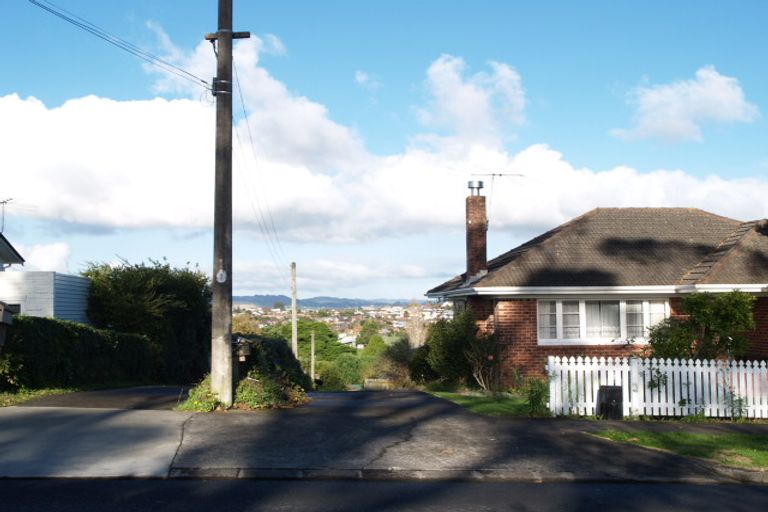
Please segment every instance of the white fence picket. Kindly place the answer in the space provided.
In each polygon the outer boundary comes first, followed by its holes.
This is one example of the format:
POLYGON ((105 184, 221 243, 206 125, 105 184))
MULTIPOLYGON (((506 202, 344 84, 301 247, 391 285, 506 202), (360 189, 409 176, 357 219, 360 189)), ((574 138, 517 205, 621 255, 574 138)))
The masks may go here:
POLYGON ((547 363, 547 371, 550 378, 550 410, 555 414, 595 415, 598 409, 597 398, 600 386, 622 386, 623 415, 676 416, 699 414, 709 417, 722 417, 745 416, 751 418, 768 418, 768 364, 764 361, 741 361, 617 358, 564 357, 550 356, 547 363))

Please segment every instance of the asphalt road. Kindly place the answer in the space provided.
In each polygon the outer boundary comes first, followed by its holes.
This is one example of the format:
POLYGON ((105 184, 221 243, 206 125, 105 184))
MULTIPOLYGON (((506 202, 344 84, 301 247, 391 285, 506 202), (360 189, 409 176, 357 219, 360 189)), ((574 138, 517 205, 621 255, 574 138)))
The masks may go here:
POLYGON ((347 512, 404 510, 415 511, 541 511, 655 511, 762 511, 768 501, 768 487, 732 486, 706 486, 663 484, 612 484, 608 483, 554 484, 427 482, 273 481, 192 480, 0 480, 0 509, 9 512, 108 511, 113 512, 152 511, 278 511, 347 512))
POLYGON ((27 407, 58 407, 119 409, 130 410, 171 410, 186 399, 190 386, 143 386, 137 387, 80 392, 57 395, 42 396, 25 402, 20 406, 27 407))

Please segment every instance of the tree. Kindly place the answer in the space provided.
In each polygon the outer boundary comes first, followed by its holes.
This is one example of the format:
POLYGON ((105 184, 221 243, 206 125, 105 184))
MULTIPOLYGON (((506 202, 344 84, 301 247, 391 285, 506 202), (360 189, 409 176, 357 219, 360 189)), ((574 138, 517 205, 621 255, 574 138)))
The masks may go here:
POLYGON ((244 310, 233 315, 233 322, 232 329, 233 333, 248 334, 259 334, 261 330, 258 319, 251 311, 244 310))
POLYGON ((131 264, 125 261, 118 265, 91 263, 82 274, 92 280, 88 305, 88 317, 94 326, 122 332, 144 334, 150 339, 159 357, 158 361, 148 362, 155 370, 154 378, 161 381, 176 383, 192 382, 200 379, 208 371, 210 364, 210 352, 211 318, 210 307, 211 293, 208 278, 203 272, 186 268, 174 268, 166 263, 150 260, 149 264, 131 264))
POLYGON ((284 302, 280 301, 278 301, 273 304, 273 309, 283 311, 285 310, 285 306, 284 302))
POLYGON ((380 324, 376 320, 372 319, 367 319, 362 323, 361 327, 361 331, 357 338, 357 344, 367 345, 371 339, 374 335, 378 335, 380 331, 380 324))
POLYGON ((499 376, 500 363, 498 346, 494 335, 480 336, 474 335, 467 340, 467 347, 463 352, 470 366, 474 379, 483 390, 494 392, 498 391, 500 374, 499 376))
POLYGON ((748 340, 743 333, 755 329, 754 310, 755 296, 737 290, 723 294, 695 293, 684 297, 682 307, 685 317, 667 319, 650 329, 649 342, 654 356, 666 358, 695 358, 710 359, 724 356, 739 357, 743 355, 748 347, 748 340))
MULTIPOLYGON (((311 341, 311 332, 315 331, 316 349, 316 355, 317 361, 333 361, 343 353, 356 353, 355 349, 339 343, 337 334, 325 323, 299 318, 297 328, 298 332, 299 358, 304 368, 308 368, 310 363, 311 341)), ((264 335, 280 338, 287 341, 291 341, 291 322, 285 322, 271 327, 265 330, 264 335)))
POLYGON ((369 340, 365 347, 361 352, 361 356, 371 358, 376 358, 384 354, 387 349, 387 345, 381 335, 375 334, 369 340))
POLYGON ((428 329, 422 313, 421 306, 418 304, 414 303, 408 306, 407 311, 406 330, 411 347, 416 348, 420 347, 425 343, 428 329))
POLYGON ((468 308, 457 314, 451 321, 441 319, 431 325, 428 333, 426 342, 430 348, 427 354, 427 359, 432 369, 440 376, 441 380, 454 383, 459 382, 465 382, 473 377, 471 368, 464 352, 470 340, 475 337, 477 329, 472 311, 468 308))

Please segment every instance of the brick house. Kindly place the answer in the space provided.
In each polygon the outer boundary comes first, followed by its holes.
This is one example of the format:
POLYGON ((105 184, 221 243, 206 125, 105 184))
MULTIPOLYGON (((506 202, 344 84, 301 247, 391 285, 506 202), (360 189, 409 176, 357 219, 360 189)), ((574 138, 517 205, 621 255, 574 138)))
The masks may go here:
POLYGON ((697 291, 719 293, 737 289, 757 295, 756 311, 757 329, 750 334, 749 359, 768 359, 768 224, 764 221, 741 222, 692 208, 597 208, 547 232, 489 261, 486 257, 487 220, 484 197, 479 194, 483 182, 470 182, 471 195, 466 199, 467 247, 467 271, 428 291, 427 297, 452 300, 457 307, 472 307, 481 330, 494 331, 501 346, 502 382, 510 385, 514 369, 526 375, 544 375, 547 356, 625 356, 643 349, 648 328, 663 319, 680 312, 681 296, 697 291))

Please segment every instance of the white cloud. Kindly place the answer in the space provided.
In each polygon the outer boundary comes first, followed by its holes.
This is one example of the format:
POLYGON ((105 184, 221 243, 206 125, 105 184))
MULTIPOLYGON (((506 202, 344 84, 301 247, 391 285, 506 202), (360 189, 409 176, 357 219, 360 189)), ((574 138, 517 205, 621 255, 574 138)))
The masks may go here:
POLYGON ((465 78, 466 64, 462 58, 444 54, 431 64, 427 72, 427 89, 432 98, 429 107, 418 110, 422 122, 428 126, 449 128, 462 139, 498 145, 508 136, 508 127, 519 126, 525 122, 526 97, 520 74, 508 64, 491 61, 489 65, 491 69, 491 73, 481 72, 465 78))
POLYGON ((759 116, 758 108, 746 100, 745 95, 738 80, 721 74, 712 66, 707 66, 698 70, 694 79, 659 85, 644 85, 636 88, 629 94, 629 103, 636 106, 635 127, 630 129, 616 129, 611 132, 616 136, 630 140, 653 138, 658 138, 671 142, 702 141, 702 127, 708 123, 751 122, 759 116))
POLYGON ((17 248, 20 253, 25 258, 25 263, 23 267, 13 266, 10 270, 51 271, 65 273, 69 273, 69 258, 71 254, 71 249, 68 244, 61 242, 56 242, 58 243, 33 245, 28 247, 23 245, 18 244, 17 248))
MULTIPOLYGON (((234 224, 239 231, 263 238, 263 226, 274 224, 282 240, 323 243, 369 241, 391 236, 460 232, 463 226, 465 183, 473 172, 523 173, 527 178, 500 178, 488 189, 492 229, 536 229, 550 227, 597 206, 694 206, 743 220, 768 216, 768 182, 763 177, 746 180, 695 177, 682 170, 660 170, 646 174, 624 166, 602 171, 573 167, 561 154, 545 145, 535 145, 511 155, 499 144, 505 124, 524 123, 525 97, 519 74, 506 64, 491 62, 491 71, 466 78, 463 59, 443 55, 428 70, 428 85, 434 97, 423 113, 432 125, 450 128, 452 137, 428 134, 440 143, 425 147, 412 147, 390 156, 370 154, 354 131, 332 120, 325 106, 291 92, 258 63, 265 43, 257 37, 237 43, 235 53, 254 142, 253 151, 244 118, 237 123, 234 158, 234 224)), ((36 208, 26 215, 65 225, 102 229, 209 229, 212 217, 214 107, 209 102, 190 99, 138 101, 116 101, 92 96, 72 100, 54 109, 35 99, 11 95, 0 98, 0 138, 5 144, 0 156, 0 169, 13 173, 13 179, 3 179, 3 193, 36 208)), ((189 53, 176 50, 168 40, 165 53, 190 70, 212 66, 212 53, 205 43, 189 53)), ((193 93, 194 85, 161 74, 157 87, 193 93)))
POLYGON ((354 79, 356 84, 362 88, 371 92, 375 92, 381 87, 381 83, 378 78, 366 72, 359 70, 357 70, 354 75, 354 79))

